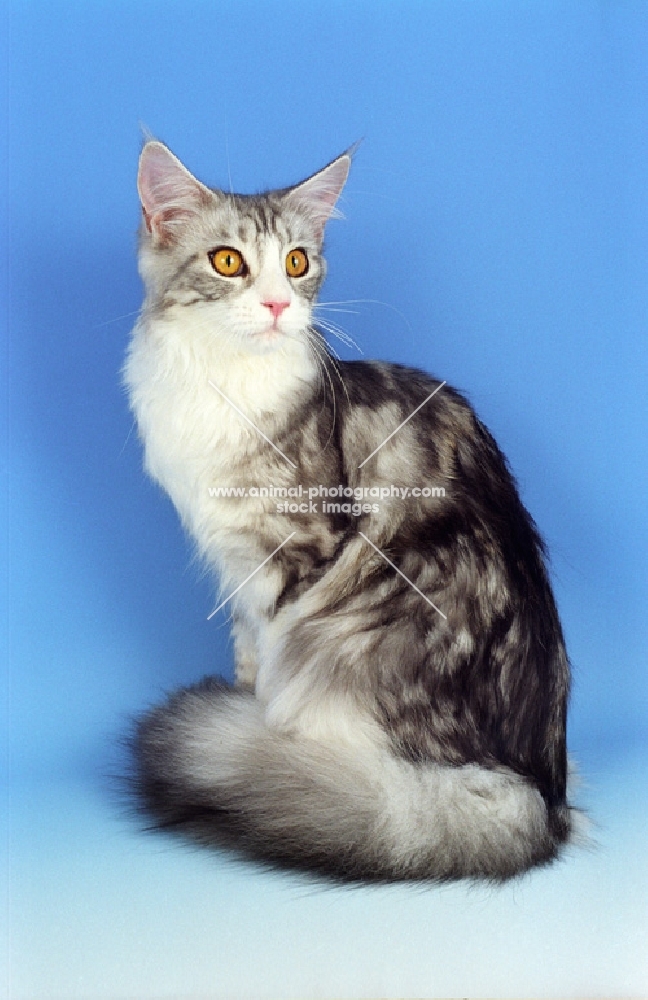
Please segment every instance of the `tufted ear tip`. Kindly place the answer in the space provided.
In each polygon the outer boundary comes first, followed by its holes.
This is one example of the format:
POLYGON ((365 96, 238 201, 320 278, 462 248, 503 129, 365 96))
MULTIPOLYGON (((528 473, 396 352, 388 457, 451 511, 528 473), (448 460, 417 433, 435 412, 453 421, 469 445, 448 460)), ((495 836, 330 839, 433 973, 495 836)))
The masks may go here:
POLYGON ((173 242, 179 229, 207 203, 211 196, 210 191, 195 178, 163 143, 151 138, 146 141, 140 156, 137 183, 146 228, 153 238, 163 244, 173 242))
POLYGON ((304 181, 289 190, 286 195, 287 199, 302 209, 307 211, 317 226, 321 235, 327 221, 334 213, 335 206, 339 198, 347 179, 351 164, 351 159, 356 147, 353 147, 334 160, 321 170, 304 181))

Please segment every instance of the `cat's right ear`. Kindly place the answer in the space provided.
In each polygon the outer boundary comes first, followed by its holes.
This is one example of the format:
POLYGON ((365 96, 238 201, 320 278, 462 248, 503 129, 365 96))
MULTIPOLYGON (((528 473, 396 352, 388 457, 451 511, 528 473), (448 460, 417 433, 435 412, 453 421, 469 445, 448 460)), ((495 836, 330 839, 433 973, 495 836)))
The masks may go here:
POLYGON ((192 217, 197 217, 211 199, 211 192, 193 176, 162 142, 151 140, 145 144, 140 157, 137 184, 146 228, 158 245, 167 245, 174 242, 178 232, 192 217))
POLYGON ((325 224, 334 213, 336 203, 346 182, 351 164, 351 157, 355 147, 351 149, 337 158, 313 176, 287 191, 286 200, 308 213, 314 223, 318 237, 321 241, 325 224))

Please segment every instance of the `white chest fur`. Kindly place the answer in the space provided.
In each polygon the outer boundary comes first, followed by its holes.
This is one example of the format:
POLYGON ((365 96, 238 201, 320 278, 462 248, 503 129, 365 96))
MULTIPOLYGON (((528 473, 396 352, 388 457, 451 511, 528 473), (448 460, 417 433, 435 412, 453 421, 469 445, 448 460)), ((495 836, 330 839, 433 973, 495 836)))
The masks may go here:
POLYGON ((209 488, 234 485, 243 467, 249 469, 249 454, 257 450, 262 435, 288 415, 298 393, 317 373, 305 340, 290 338, 273 350, 256 354, 232 346, 216 329, 210 330, 201 316, 183 315, 181 306, 158 319, 142 318, 135 329, 125 368, 125 379, 145 451, 145 468, 170 496, 187 530, 193 535, 202 556, 230 582, 238 583, 259 561, 259 551, 251 537, 259 511, 258 502, 216 503, 209 488))

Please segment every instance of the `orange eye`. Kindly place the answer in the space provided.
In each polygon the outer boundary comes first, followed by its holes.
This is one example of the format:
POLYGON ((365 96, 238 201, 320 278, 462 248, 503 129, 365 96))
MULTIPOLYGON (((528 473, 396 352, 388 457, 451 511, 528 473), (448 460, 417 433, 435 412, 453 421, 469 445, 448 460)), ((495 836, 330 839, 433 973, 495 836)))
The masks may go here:
POLYGON ((306 252, 302 249, 294 249, 287 254, 285 265, 288 276, 294 278, 302 277, 306 274, 309 268, 309 261, 306 252))
POLYGON ((220 247, 210 253, 209 257, 213 268, 221 275, 227 277, 233 277, 242 276, 248 271, 243 257, 241 253, 235 249, 228 247, 220 247))

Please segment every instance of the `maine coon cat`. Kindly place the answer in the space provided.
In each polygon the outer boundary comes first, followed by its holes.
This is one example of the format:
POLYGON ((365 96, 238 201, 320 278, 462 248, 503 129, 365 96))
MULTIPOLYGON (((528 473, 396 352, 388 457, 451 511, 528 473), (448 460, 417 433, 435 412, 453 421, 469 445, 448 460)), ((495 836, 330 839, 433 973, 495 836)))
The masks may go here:
POLYGON ((312 314, 325 272, 322 236, 347 177, 351 157, 346 153, 297 186, 249 197, 206 188, 161 142, 147 141, 140 158, 138 186, 143 211, 139 261, 146 294, 127 357, 124 376, 144 447, 146 470, 170 495, 203 560, 214 570, 233 619, 237 684, 209 676, 141 718, 134 739, 134 787, 142 807, 162 827, 265 863, 353 882, 477 877, 500 880, 553 860, 573 833, 574 811, 567 802, 566 715, 570 671, 539 535, 494 440, 459 392, 417 370, 385 363, 335 360, 316 327, 312 314))

